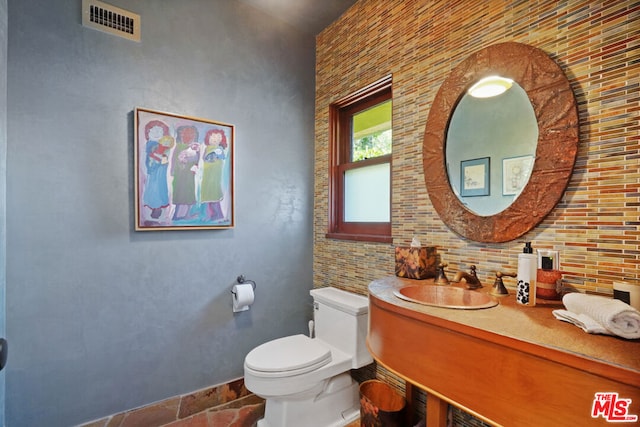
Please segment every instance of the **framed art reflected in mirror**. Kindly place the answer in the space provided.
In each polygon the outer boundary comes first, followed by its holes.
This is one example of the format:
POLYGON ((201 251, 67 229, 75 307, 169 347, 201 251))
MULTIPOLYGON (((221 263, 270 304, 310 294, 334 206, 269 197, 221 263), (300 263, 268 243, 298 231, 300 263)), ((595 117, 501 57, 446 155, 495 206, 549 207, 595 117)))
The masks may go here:
POLYGON ((461 173, 460 182, 461 197, 480 196, 488 196, 490 193, 490 174, 489 176, 490 161, 489 157, 461 161, 460 168, 461 173))
POLYGON ((533 164, 534 156, 518 156, 520 157, 505 158, 502 162, 502 195, 517 195, 523 189, 529 178, 533 164))

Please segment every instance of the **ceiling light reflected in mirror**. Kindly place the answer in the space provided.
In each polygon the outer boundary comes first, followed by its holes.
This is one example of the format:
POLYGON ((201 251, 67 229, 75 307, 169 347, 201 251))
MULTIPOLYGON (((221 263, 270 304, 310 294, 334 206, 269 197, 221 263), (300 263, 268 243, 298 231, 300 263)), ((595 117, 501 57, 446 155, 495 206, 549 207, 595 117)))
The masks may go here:
POLYGON ((513 80, 499 76, 489 76, 480 80, 468 89, 468 93, 475 98, 488 98, 500 95, 512 87, 513 80))

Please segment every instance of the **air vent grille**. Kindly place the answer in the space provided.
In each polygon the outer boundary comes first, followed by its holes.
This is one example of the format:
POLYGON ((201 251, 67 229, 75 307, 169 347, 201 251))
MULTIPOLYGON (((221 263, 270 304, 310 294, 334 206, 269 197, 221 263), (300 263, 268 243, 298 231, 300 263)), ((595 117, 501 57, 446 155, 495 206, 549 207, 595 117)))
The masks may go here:
POLYGON ((82 22, 84 26, 136 41, 140 41, 140 16, 130 12, 96 0, 83 0, 82 5, 82 22))

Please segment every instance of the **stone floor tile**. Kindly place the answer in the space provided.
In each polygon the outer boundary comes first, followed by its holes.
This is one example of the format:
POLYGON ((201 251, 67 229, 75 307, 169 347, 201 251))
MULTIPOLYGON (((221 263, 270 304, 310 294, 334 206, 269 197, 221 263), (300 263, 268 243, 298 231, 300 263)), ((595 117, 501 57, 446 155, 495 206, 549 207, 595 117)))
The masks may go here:
POLYGON ((125 417, 124 413, 113 415, 107 424, 106 427, 120 427, 125 417))
POLYGON ((252 393, 245 388, 244 377, 234 381, 227 384, 224 384, 219 388, 220 400, 224 403, 241 398, 247 396, 252 393))
POLYGON ((246 406, 254 405, 264 403, 264 399, 261 398, 253 394, 248 395, 242 398, 231 401, 224 405, 221 405, 217 408, 210 408, 213 409, 217 409, 224 410, 222 409, 240 408, 246 406))
POLYGON ((199 414, 172 422, 161 427, 209 427, 212 425, 209 423, 208 414, 205 412, 199 414))
POLYGON ((83 424, 77 427, 104 427, 106 426, 108 421, 109 421, 109 418, 104 418, 102 419, 83 424))
POLYGON ((177 412, 180 399, 178 398, 172 398, 142 408, 125 413, 124 419, 120 425, 120 427, 157 427, 176 420, 177 418, 177 412))
POLYGON ((264 417, 264 403, 243 407, 238 410, 238 417, 236 422, 229 427, 251 427, 255 426, 258 420, 264 417))
POLYGON ((208 409, 219 405, 226 402, 220 402, 218 387, 211 387, 181 397, 180 402, 180 406, 178 414, 179 419, 185 418, 208 409))
POLYGON ((232 408, 221 410, 212 410, 208 412, 209 418, 209 425, 212 426, 239 427, 252 427, 256 425, 257 421, 264 416, 264 402, 238 408, 232 408))

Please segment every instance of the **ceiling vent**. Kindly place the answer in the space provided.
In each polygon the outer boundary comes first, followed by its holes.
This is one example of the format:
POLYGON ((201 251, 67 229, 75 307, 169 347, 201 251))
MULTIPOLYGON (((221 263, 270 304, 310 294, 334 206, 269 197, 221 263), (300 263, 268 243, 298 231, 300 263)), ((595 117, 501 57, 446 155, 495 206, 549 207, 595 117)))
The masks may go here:
POLYGON ((82 0, 82 24, 87 27, 112 34, 135 41, 140 41, 140 16, 130 12, 108 4, 95 0, 82 0))

